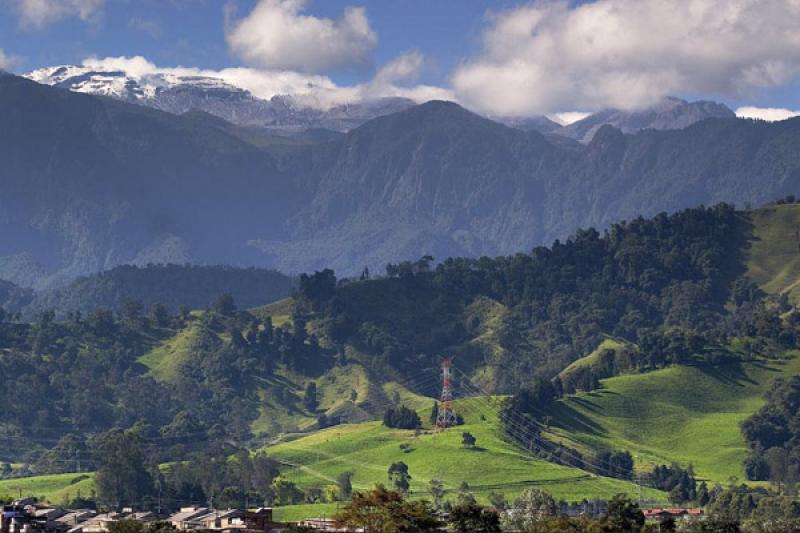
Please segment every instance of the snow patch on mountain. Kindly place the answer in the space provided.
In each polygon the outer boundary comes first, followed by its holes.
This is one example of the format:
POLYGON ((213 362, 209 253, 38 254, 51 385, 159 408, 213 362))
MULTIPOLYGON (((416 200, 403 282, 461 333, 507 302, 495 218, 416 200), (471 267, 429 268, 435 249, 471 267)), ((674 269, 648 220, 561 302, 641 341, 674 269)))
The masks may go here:
POLYGON ((374 98, 325 108, 308 101, 307 95, 276 95, 269 99, 259 98, 246 89, 215 77, 191 74, 183 75, 175 71, 150 71, 146 69, 130 71, 99 67, 91 64, 86 66, 63 65, 38 69, 25 76, 36 82, 83 93, 110 97, 177 114, 200 110, 240 125, 260 127, 278 132, 295 132, 315 128, 347 131, 373 118, 406 109, 416 104, 411 99, 397 97, 374 98))

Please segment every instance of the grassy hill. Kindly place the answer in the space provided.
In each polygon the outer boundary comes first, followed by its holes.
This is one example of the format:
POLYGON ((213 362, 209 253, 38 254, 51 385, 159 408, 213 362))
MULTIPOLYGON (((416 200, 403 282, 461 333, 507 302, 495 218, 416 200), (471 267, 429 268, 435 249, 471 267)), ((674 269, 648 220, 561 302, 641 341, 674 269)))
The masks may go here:
MULTIPOLYGON (((389 429, 377 421, 331 427, 296 440, 267 447, 266 452, 287 464, 303 465, 287 469, 283 475, 303 488, 322 487, 331 484, 337 475, 345 471, 353 471, 353 486, 358 489, 368 489, 376 483, 387 483, 387 469, 392 462, 402 461, 408 464, 412 478, 411 489, 417 496, 427 496, 430 479, 441 479, 450 494, 455 493, 463 482, 467 482, 477 497, 485 501, 489 493, 498 492, 512 498, 528 486, 539 486, 561 499, 570 500, 598 497, 607 498, 619 492, 636 493, 639 489, 634 485, 623 481, 595 476, 573 468, 553 464, 531 456, 502 438, 497 415, 499 398, 472 398, 456 401, 456 408, 465 418, 466 425, 438 432, 427 429, 418 434, 414 431, 389 429), (477 449, 466 449, 461 445, 462 435, 467 430, 477 438, 477 449)), ((665 496, 657 491, 645 489, 646 496, 662 501, 665 496)), ((420 410, 420 416, 427 419, 428 410, 420 410)))
POLYGON ((579 448, 595 448, 606 447, 629 451, 638 458, 638 463, 668 464, 674 461, 684 465, 693 464, 698 477, 724 483, 733 476, 744 480, 742 465, 747 449, 738 425, 764 404, 763 395, 772 380, 800 373, 800 357, 792 354, 786 361, 769 361, 713 368, 708 367, 674 366, 647 373, 625 375, 603 380, 601 390, 569 396, 557 402, 547 412, 555 421, 549 437, 579 448))
POLYGON ((93 474, 66 473, 58 474, 0 480, 0 498, 7 497, 16 497, 20 495, 24 497, 33 496, 52 502, 57 503, 76 497, 79 493, 85 497, 89 496, 94 487, 93 474))
POLYGON ((787 293, 794 304, 800 303, 800 232, 800 205, 793 204, 770 206, 754 210, 748 213, 752 226, 752 238, 747 255, 747 274, 763 290, 769 293, 787 293))
POLYGON ((621 350, 624 346, 623 342, 611 338, 607 338, 602 341, 595 350, 594 350, 589 354, 575 361, 569 365, 559 373, 559 377, 564 380, 571 374, 580 368, 592 367, 598 364, 601 354, 607 350, 621 350))

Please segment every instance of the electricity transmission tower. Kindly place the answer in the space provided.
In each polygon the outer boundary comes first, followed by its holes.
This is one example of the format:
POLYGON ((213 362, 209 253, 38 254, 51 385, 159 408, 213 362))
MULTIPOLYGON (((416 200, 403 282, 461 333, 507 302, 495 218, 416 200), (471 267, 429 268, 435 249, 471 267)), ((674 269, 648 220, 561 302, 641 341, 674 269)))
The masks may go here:
POLYGON ((452 357, 442 358, 441 369, 442 367, 442 389, 436 423, 437 429, 444 429, 456 425, 456 415, 452 405, 451 372, 452 357))

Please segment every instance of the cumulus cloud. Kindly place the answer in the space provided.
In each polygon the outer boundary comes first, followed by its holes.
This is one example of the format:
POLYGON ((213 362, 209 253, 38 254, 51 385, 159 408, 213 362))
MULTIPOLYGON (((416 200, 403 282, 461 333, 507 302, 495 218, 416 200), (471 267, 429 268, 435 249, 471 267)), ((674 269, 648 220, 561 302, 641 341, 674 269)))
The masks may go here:
POLYGON ((800 16, 800 0, 683 0, 600 0, 573 7, 565 0, 552 2, 539 2, 501 12, 489 13, 481 53, 457 68, 451 77, 455 92, 464 103, 482 111, 499 115, 528 115, 559 112, 568 109, 597 109, 607 107, 634 109, 653 104, 666 95, 680 93, 699 93, 721 95, 743 95, 758 89, 782 84, 800 74, 800 33, 796 30, 800 16))
POLYGON ((23 27, 39 29, 65 18, 76 17, 85 22, 96 22, 102 11, 106 0, 10 0, 17 15, 19 22, 23 27))
POLYGON ((0 69, 7 70, 11 69, 15 62, 15 58, 5 53, 3 49, 0 49, 0 69))
POLYGON ((157 84, 162 76, 201 76, 218 79, 249 91, 256 97, 267 99, 277 95, 292 95, 299 103, 321 109, 327 109, 333 106, 387 96, 399 96, 422 102, 432 99, 452 99, 452 94, 444 89, 422 85, 403 86, 399 83, 413 79, 422 67, 424 60, 421 55, 403 55, 379 69, 374 78, 367 83, 348 86, 339 86, 327 76, 301 73, 287 70, 270 70, 241 67, 211 70, 188 67, 159 67, 142 56, 128 57, 86 58, 81 65, 97 71, 124 71, 134 77, 157 84))
POLYGON ((750 118, 768 121, 782 121, 793 117, 800 116, 800 110, 792 110, 784 108, 763 108, 759 107, 745 106, 736 109, 736 115, 741 118, 750 118))
POLYGON ((454 100, 454 95, 450 90, 435 86, 425 85, 419 85, 408 87, 399 84, 416 81, 425 66, 425 57, 418 51, 411 51, 401 55, 379 68, 372 80, 362 85, 357 86, 359 97, 363 99, 386 96, 397 96, 409 98, 419 102, 433 100, 454 100))
POLYGON ((362 66, 369 63, 370 54, 377 44, 377 36, 370 26, 365 9, 358 7, 347 7, 339 19, 320 18, 304 14, 305 0, 261 0, 248 15, 230 24, 226 38, 232 52, 251 65, 272 69, 289 69, 310 72, 319 72, 334 68, 362 66))

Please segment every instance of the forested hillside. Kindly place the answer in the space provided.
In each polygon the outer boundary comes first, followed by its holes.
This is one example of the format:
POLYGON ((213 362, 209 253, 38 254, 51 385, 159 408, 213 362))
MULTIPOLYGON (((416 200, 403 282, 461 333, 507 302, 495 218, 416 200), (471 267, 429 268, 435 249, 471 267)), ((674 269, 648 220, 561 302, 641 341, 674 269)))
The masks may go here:
MULTIPOLYGON (((7 315, 0 327, 0 401, 4 406, 0 436, 5 460, 28 463, 33 471, 68 471, 73 464, 62 457, 83 453, 91 438, 113 428, 138 428, 142 438, 158 444, 158 460, 177 459, 191 449, 258 444, 286 432, 305 431, 337 423, 381 418, 385 407, 436 395, 440 357, 455 356, 457 390, 463 395, 478 391, 517 394, 511 407, 537 416, 538 405, 575 390, 594 390, 601 379, 627 372, 646 372, 676 364, 713 367, 777 357, 796 345, 797 316, 786 297, 767 295, 745 275, 756 217, 723 204, 616 224, 604 233, 584 229, 566 241, 512 256, 476 259, 452 258, 435 265, 430 257, 388 265, 384 276, 363 272, 359 279, 338 279, 330 270, 302 276, 294 299, 247 311, 231 295, 222 295, 200 313, 126 301, 117 312, 101 309, 57 319, 54 313, 42 311, 32 323, 22 323, 7 315), (551 389, 528 388, 544 379, 551 389), (569 365, 591 352, 588 362, 569 365)), ((178 267, 158 267, 166 287, 155 286, 138 295, 172 304, 166 284, 180 286, 178 267)), ((207 275, 242 275, 242 285, 251 284, 255 271, 188 269, 186 283, 204 281, 207 275)), ((126 267, 108 278, 147 281, 149 271, 126 267)))

